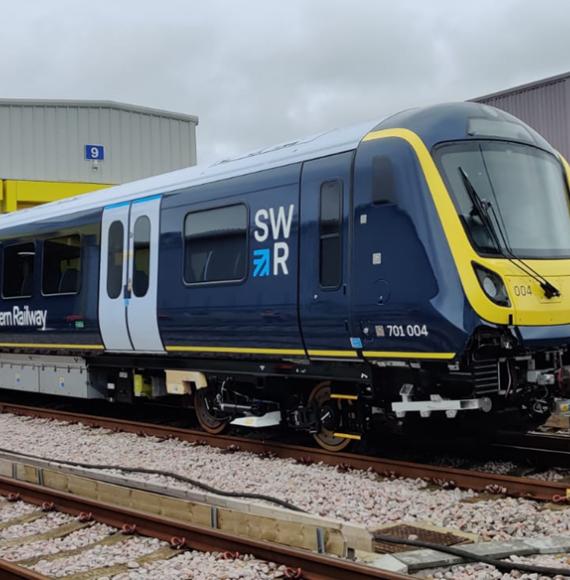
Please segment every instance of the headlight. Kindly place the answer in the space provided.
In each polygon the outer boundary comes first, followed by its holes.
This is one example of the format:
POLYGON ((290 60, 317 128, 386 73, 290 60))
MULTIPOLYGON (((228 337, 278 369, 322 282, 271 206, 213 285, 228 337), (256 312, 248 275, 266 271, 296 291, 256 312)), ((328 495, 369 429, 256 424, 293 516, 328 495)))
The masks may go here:
POLYGON ((483 275, 481 279, 483 288, 486 293, 490 298, 495 299, 499 293, 500 289, 496 285, 496 281, 487 275, 483 275))
POLYGON ((484 292, 489 299, 500 306, 510 306, 510 302, 508 296, 504 283, 499 275, 477 264, 473 264, 474 269, 480 284, 484 292))

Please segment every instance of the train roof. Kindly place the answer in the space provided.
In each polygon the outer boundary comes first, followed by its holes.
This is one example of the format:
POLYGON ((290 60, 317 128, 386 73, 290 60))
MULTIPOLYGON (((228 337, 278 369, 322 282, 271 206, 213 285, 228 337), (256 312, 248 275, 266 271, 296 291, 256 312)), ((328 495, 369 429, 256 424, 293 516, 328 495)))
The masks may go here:
POLYGON ((199 165, 139 180, 60 200, 35 207, 0 216, 0 228, 9 228, 67 214, 102 208, 111 204, 129 201, 150 195, 163 194, 202 184, 283 166, 309 159, 331 155, 356 148, 363 137, 379 124, 379 119, 345 128, 330 130, 299 139, 292 140, 206 165, 199 165))

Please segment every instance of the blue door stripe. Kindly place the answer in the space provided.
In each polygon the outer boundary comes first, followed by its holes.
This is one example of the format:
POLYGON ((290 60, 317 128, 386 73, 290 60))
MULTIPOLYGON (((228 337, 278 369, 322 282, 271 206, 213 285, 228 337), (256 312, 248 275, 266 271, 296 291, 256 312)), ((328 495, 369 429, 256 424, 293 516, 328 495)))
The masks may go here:
POLYGON ((119 202, 111 204, 104 206, 104 209, 112 209, 127 206, 131 204, 143 203, 155 200, 161 198, 161 194, 157 194, 155 195, 149 196, 132 200, 119 202))

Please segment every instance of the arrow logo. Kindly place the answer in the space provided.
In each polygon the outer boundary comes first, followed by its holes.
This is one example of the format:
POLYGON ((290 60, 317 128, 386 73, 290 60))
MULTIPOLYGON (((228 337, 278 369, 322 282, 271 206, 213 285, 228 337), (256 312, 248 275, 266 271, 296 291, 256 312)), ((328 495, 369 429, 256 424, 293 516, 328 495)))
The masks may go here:
POLYGON ((254 266, 253 277, 260 277, 269 276, 270 270, 270 248, 260 249, 254 250, 253 255, 253 264, 254 266))

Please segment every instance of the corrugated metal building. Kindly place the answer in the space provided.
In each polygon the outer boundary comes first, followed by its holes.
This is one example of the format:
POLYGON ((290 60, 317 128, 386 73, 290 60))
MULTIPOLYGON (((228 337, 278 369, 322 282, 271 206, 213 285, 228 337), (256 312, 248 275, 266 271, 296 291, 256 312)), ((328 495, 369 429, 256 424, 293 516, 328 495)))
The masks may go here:
POLYGON ((514 115, 527 123, 538 131, 555 147, 562 153, 566 159, 570 159, 570 73, 566 73, 477 98, 472 101, 488 104, 504 110, 514 115))
POLYGON ((0 179, 1 211, 8 211, 101 188, 111 184, 121 183, 190 166, 196 164, 196 127, 199 119, 195 116, 107 101, 68 101, 13 99, 0 99, 0 179))

